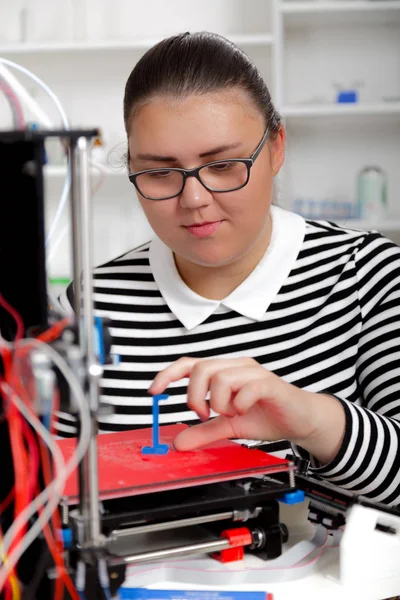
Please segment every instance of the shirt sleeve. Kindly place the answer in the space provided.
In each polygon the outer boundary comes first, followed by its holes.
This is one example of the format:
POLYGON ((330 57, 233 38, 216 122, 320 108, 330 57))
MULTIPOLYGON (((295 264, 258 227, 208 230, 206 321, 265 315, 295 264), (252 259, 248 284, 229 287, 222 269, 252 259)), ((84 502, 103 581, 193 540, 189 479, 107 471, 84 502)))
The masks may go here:
POLYGON ((345 435, 337 456, 327 465, 320 466, 315 459, 311 461, 313 473, 338 486, 349 489, 377 501, 392 505, 400 505, 400 247, 377 233, 369 233, 355 256, 362 321, 362 326, 358 344, 357 369, 357 380, 362 400, 360 405, 336 396, 344 407, 346 418, 345 435))

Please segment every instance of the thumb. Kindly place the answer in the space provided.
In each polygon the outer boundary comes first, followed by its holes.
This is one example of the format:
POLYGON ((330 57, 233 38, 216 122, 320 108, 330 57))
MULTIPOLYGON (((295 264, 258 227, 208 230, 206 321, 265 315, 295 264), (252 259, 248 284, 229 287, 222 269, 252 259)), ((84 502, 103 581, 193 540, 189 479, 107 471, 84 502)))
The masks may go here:
POLYGON ((174 446, 177 451, 189 451, 212 443, 218 441, 228 439, 235 436, 233 430, 230 418, 220 416, 206 422, 186 429, 178 434, 174 441, 174 446))

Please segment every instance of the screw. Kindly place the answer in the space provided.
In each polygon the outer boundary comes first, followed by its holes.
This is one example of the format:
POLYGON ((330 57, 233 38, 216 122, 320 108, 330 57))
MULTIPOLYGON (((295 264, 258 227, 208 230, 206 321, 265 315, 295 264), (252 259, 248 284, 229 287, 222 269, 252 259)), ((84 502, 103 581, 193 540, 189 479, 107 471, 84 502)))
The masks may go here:
POLYGON ((265 546, 266 540, 266 536, 264 530, 260 528, 256 528, 251 531, 252 539, 252 543, 250 547, 250 549, 257 550, 261 549, 265 546))
POLYGON ((62 503, 61 504, 61 516, 62 524, 64 525, 68 525, 69 523, 69 509, 68 505, 64 502, 62 503))

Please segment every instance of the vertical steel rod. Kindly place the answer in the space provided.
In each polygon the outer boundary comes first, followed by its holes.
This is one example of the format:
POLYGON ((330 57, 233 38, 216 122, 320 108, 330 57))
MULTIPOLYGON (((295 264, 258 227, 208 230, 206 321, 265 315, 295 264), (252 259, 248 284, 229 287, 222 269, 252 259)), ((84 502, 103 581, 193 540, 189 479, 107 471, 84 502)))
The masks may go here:
MULTIPOLYGON (((82 304, 81 297, 82 257, 82 241, 80 221, 80 205, 79 174, 77 162, 77 156, 75 148, 75 140, 70 139, 69 152, 71 181, 70 188, 70 201, 72 233, 73 283, 74 290, 73 297, 74 301, 73 306, 78 326, 78 334, 80 339, 81 308, 82 304)), ((79 498, 79 509, 85 523, 89 523, 89 517, 87 481, 87 461, 82 460, 78 468, 79 498)), ((86 526, 85 538, 89 538, 88 525, 86 526)), ((83 385, 86 385, 81 373, 80 376, 83 385)), ((85 540, 81 539, 79 543, 84 543, 85 540)))
POLYGON ((79 326, 80 346, 85 357, 88 376, 89 390, 89 403, 92 431, 88 450, 80 466, 79 478, 80 488, 80 509, 84 523, 84 538, 83 543, 96 547, 99 542, 101 532, 98 481, 97 435, 98 431, 97 415, 99 404, 99 379, 101 372, 95 353, 93 295, 92 230, 90 176, 90 154, 88 140, 84 137, 79 137, 72 155, 73 161, 71 189, 72 193, 72 210, 74 255, 75 305, 79 326))
POLYGON ((81 258, 82 253, 81 248, 82 242, 80 228, 80 206, 78 188, 78 178, 74 140, 71 140, 70 144, 69 153, 71 178, 70 193, 71 221, 72 225, 73 266, 74 296, 74 309, 78 323, 80 322, 81 310, 81 285, 80 285, 82 269, 81 258))

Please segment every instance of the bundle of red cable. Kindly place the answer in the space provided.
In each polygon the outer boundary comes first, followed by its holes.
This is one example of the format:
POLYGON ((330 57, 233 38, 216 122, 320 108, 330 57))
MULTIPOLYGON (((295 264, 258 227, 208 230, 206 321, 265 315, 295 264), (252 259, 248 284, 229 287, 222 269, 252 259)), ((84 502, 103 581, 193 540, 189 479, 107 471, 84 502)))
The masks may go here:
MULTIPOLYGON (((2 390, 4 412, 4 417, 7 421, 9 432, 14 474, 14 486, 0 503, 0 516, 13 501, 14 521, 40 492, 39 473, 42 472, 45 486, 49 485, 53 479, 52 464, 47 446, 35 436, 29 424, 4 392, 5 385, 2 390)), ((0 304, 14 319, 17 327, 14 343, 0 348, 4 371, 3 381, 19 396, 29 410, 34 414, 33 406, 34 390, 29 390, 29 371, 26 377, 21 377, 24 367, 28 369, 27 359, 30 351, 29 345, 17 350, 14 345, 24 337, 24 328, 22 319, 15 309, 0 295, 0 304)), ((60 514, 56 511, 52 515, 51 524, 43 523, 44 536, 56 567, 57 576, 55 581, 54 600, 63 600, 65 587, 73 600, 79 600, 79 595, 65 566, 63 555, 63 545, 57 534, 61 529, 60 514)), ((68 317, 56 323, 46 331, 37 337, 41 342, 49 343, 59 338, 70 321, 68 317)), ((19 600, 20 594, 17 577, 15 571, 11 570, 4 592, 5 600, 19 600)), ((27 532, 27 524, 17 531, 9 547, 10 554, 27 532)), ((53 399, 53 414, 58 405, 58 392, 53 399)), ((7 558, 2 556, 3 564, 6 564, 7 558)), ((39 511, 38 518, 43 510, 43 506, 39 511)))

